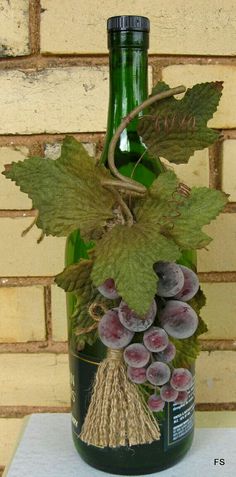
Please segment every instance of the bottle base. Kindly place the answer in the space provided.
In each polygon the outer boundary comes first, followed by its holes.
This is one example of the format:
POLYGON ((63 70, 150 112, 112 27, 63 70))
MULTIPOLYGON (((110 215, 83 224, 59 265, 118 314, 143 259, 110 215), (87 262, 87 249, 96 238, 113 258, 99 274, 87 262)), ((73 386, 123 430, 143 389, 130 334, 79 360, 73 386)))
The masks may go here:
POLYGON ((192 433, 182 440, 180 444, 171 449, 166 451, 158 452, 156 446, 156 442, 146 445, 114 449, 106 448, 102 449, 87 445, 80 440, 73 432, 73 438, 76 449, 85 462, 92 467, 107 473, 109 474, 124 475, 142 475, 160 472, 173 466, 183 459, 190 448, 192 444, 194 432, 192 433), (145 461, 150 463, 150 459, 153 463, 153 465, 142 466, 145 461), (154 464, 155 460, 158 461, 154 464))

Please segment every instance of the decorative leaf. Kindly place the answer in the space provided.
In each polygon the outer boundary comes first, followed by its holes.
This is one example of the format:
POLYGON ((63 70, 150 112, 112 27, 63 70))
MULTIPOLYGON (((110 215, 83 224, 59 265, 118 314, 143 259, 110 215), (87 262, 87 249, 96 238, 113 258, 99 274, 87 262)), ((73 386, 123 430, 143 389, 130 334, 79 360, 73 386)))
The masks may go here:
POLYGON ((61 158, 55 160, 45 159, 38 157, 34 157, 13 164, 10 170, 4 172, 5 176, 16 182, 22 191, 27 193, 33 202, 33 207, 39 210, 39 216, 36 225, 43 230, 46 235, 67 236, 74 230, 79 228, 83 239, 93 239, 99 231, 113 215, 112 210, 115 200, 111 192, 101 186, 101 179, 110 174, 103 166, 98 167, 94 159, 89 156, 81 144, 77 143, 75 139, 67 137, 63 142, 61 158))
POLYGON ((170 227, 169 233, 171 238, 183 249, 196 249, 204 247, 212 240, 208 235, 201 231, 202 226, 209 224, 223 209, 227 202, 227 196, 223 192, 205 187, 193 187, 188 198, 187 196, 178 207, 179 216, 172 219, 174 226, 170 227))
MULTIPOLYGON (((179 100, 172 97, 164 99, 155 103, 148 108, 147 114, 140 118, 137 131, 148 148, 150 153, 158 157, 163 157, 170 161, 178 164, 188 162, 190 156, 197 150, 203 149, 216 141, 219 136, 218 132, 207 127, 207 122, 216 110, 222 93, 223 82, 211 82, 198 84, 187 90, 183 98, 179 100)), ((169 90, 169 86, 163 82, 159 82, 153 89, 151 96, 165 90, 169 90)))
POLYGON ((54 278, 55 283, 66 291, 69 292, 79 293, 82 294, 90 279, 90 275, 92 270, 93 262, 92 260, 87 260, 83 259, 77 263, 67 267, 60 274, 56 275, 55 280, 54 278))
POLYGON ((132 309, 133 308, 141 317, 147 312, 157 289, 157 276, 153 269, 153 264, 159 260, 167 260, 174 261, 180 256, 179 249, 171 239, 167 239, 159 233, 159 228, 150 222, 140 222, 130 227, 119 225, 115 226, 112 230, 104 235, 97 243, 95 251, 95 261, 91 276, 95 286, 99 286, 108 278, 113 278, 119 293, 132 309))

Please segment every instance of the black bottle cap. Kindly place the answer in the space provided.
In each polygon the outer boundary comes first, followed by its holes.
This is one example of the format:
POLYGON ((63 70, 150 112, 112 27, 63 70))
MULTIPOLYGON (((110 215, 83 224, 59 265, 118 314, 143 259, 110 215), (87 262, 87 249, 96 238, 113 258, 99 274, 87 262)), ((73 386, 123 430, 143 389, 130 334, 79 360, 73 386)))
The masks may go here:
POLYGON ((150 22, 148 18, 147 17, 139 16, 121 15, 123 16, 118 16, 110 17, 107 21, 107 28, 108 32, 111 31, 144 31, 149 32, 150 30, 150 22))

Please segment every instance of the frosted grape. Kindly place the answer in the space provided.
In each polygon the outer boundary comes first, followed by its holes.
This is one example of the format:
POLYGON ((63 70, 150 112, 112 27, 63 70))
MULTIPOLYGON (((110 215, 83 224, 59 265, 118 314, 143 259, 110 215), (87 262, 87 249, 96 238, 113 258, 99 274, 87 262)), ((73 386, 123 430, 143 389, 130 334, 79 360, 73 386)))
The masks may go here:
POLYGON ((188 398, 188 392, 186 391, 180 391, 179 390, 178 395, 175 401, 175 404, 185 404, 188 398))
POLYGON ((151 327, 145 332, 144 333, 143 337, 143 341, 145 345, 148 350, 154 352, 158 352, 163 350, 167 347, 168 343, 168 336, 164 329, 159 327, 151 327))
POLYGON ((179 293, 175 296, 175 298, 186 302, 187 301, 194 297, 197 292, 199 288, 199 280, 196 274, 190 268, 180 265, 182 271, 184 276, 184 283, 183 287, 179 293))
POLYGON ((150 352, 146 349, 144 345, 140 343, 131 343, 124 351, 124 359, 126 363, 130 366, 138 368, 145 366, 148 362, 150 358, 150 352))
POLYGON ((171 342, 169 342, 166 348, 162 351, 155 354, 155 359, 159 361, 161 361, 167 363, 171 362, 174 358, 176 353, 176 349, 175 345, 171 342))
POLYGON ((156 395, 154 394, 150 396, 148 400, 148 406, 151 411, 156 412, 163 410, 165 403, 160 396, 161 395, 156 395))
POLYGON ((197 329, 198 323, 198 317, 196 313, 191 306, 186 303, 180 301, 174 300, 169 300, 166 304, 165 308, 159 312, 159 316, 161 324, 167 333, 171 336, 178 339, 184 339, 189 337, 193 335, 197 329))
POLYGON ((119 318, 122 324, 129 330, 137 332, 141 332, 145 330, 151 326, 155 318, 157 309, 155 299, 153 301, 150 308, 144 317, 140 318, 133 310, 129 308, 127 304, 122 300, 119 306, 118 310, 119 318))
POLYGON ((109 299, 114 299, 119 298, 119 295, 115 287, 115 283, 113 279, 112 278, 108 278, 103 284, 98 287, 99 292, 105 297, 109 299))
POLYGON ((185 391, 189 389, 192 386, 193 380, 191 372, 188 369, 184 368, 177 368, 173 370, 170 382, 171 386, 178 391, 185 391))
POLYGON ((163 400, 167 402, 172 402, 176 401, 176 400, 178 396, 178 391, 176 390, 168 383, 169 384, 166 384, 161 388, 160 395, 163 400))
POLYGON ((154 264, 154 269, 159 278, 157 293, 159 296, 166 297, 172 297, 179 293, 183 287, 184 283, 184 276, 180 266, 173 262, 169 262, 159 261, 154 264))
POLYGON ((128 366, 127 371, 128 378, 133 382, 137 384, 141 384, 145 382, 146 380, 146 368, 134 367, 128 366))
POLYGON ((121 323, 119 319, 117 309, 112 309, 105 313, 100 321, 98 326, 98 330, 99 336, 103 344, 104 344, 108 347, 115 349, 118 349, 126 347, 132 339, 134 335, 134 333, 126 329, 121 323))
POLYGON ((160 386, 164 384, 169 381, 170 377, 171 374, 170 369, 167 364, 160 362, 154 361, 147 369, 147 379, 151 384, 160 386))

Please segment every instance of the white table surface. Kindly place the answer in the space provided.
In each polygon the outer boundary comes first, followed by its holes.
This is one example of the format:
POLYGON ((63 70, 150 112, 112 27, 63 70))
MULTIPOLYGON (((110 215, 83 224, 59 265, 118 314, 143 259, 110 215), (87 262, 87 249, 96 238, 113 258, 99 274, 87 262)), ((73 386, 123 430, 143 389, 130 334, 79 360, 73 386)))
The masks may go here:
MULTIPOLYGON (((4 477, 103 477, 110 475, 92 468, 81 459, 74 447, 71 435, 70 414, 33 414, 27 419, 25 429, 11 463, 4 473, 4 477)), ((236 428, 199 428, 196 432, 192 448, 181 462, 170 469, 154 474, 149 474, 150 476, 171 477, 232 477, 236 475, 236 428), (219 458, 225 459, 225 465, 214 465, 214 459, 219 458)))

